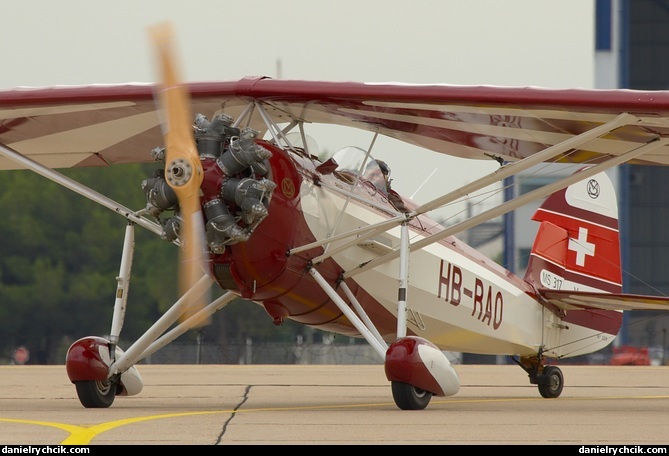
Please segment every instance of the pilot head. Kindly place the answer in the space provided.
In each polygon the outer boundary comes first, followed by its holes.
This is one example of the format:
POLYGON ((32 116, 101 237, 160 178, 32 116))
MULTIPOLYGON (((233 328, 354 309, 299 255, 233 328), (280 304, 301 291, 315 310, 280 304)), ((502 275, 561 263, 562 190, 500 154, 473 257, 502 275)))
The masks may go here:
POLYGON ((383 174, 386 185, 389 186, 390 184, 390 175, 391 171, 389 167, 384 161, 380 160, 376 160, 378 165, 380 169, 383 174))

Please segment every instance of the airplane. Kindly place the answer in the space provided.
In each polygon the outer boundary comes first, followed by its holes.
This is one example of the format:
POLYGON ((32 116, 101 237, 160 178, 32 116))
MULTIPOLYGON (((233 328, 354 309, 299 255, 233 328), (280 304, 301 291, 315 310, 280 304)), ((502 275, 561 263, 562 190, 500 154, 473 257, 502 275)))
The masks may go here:
POLYGON ((263 307, 277 326, 288 319, 327 332, 365 339, 382 360, 395 404, 402 410, 424 410, 433 397, 452 396, 460 390, 460 377, 445 352, 508 355, 523 370, 543 398, 559 398, 564 386, 563 372, 552 361, 597 352, 612 343, 621 329, 623 310, 669 310, 669 297, 623 294, 617 199, 606 171, 625 163, 665 166, 669 161, 669 91, 651 91, 284 80, 260 76, 231 81, 182 82, 170 25, 160 24, 150 28, 161 82, 0 89, 0 170, 28 169, 117 213, 125 220, 125 234, 109 335, 82 337, 68 348, 65 367, 83 408, 109 408, 118 397, 139 395, 144 385, 137 364, 185 333, 209 322, 213 314, 238 297, 263 307), (180 249, 179 299, 128 348, 119 347, 128 302, 135 237, 138 225, 180 249), (420 205, 389 187, 389 165, 373 157, 373 145, 380 134, 440 154, 499 164, 495 171, 420 205), (543 201, 532 219, 539 225, 525 274, 518 276, 455 237, 463 231, 535 201, 543 201), (544 163, 572 164, 573 173, 458 222, 444 225, 429 217, 434 210, 544 163), (131 209, 62 174, 59 169, 118 165, 128 163, 156 163, 156 172, 138 185, 146 196, 146 206, 131 209), (322 123, 366 131, 372 140, 365 146, 349 146, 323 158, 313 152, 309 128, 322 123), (211 285, 225 292, 214 300, 206 299, 211 285))

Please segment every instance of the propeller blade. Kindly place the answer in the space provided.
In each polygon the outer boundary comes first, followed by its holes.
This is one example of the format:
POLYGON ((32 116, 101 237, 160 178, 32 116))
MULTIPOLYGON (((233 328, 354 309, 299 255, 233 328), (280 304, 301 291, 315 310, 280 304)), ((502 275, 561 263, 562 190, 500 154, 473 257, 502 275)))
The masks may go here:
MULTIPOLYGON (((165 179, 177 195, 181 220, 179 238, 181 245, 181 255, 179 271, 179 289, 181 296, 195 284, 206 272, 204 259, 205 233, 200 198, 200 188, 204 175, 193 132, 193 119, 190 109, 190 96, 185 86, 181 85, 171 23, 155 25, 149 29, 152 40, 157 56, 161 77, 158 93, 159 105, 165 117, 162 122, 165 145, 165 179)), ((205 306, 204 298, 195 298, 187 305, 187 309, 181 320, 187 319, 205 306)))

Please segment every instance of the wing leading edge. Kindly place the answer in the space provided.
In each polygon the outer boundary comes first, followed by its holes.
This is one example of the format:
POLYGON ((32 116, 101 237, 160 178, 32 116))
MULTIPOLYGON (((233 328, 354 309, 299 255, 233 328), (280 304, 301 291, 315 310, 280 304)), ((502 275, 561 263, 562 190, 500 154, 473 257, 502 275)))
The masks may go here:
MULTIPOLYGON (((192 98, 191 111, 211 117, 221 110, 236 118, 250 102, 260 103, 276 123, 298 122, 334 124, 368 130, 441 153, 467 158, 513 161, 527 157, 612 120, 621 113, 631 113, 636 120, 589 142, 578 151, 564 152, 557 161, 577 163, 596 163, 609 157, 622 154, 669 134, 669 91, 598 90, 594 89, 547 89, 532 87, 469 86, 279 80, 262 77, 251 77, 235 81, 190 83, 188 87, 192 98)), ((68 87, 22 88, 0 91, 0 143, 52 168, 94 166, 151 161, 150 150, 161 144, 160 118, 154 104, 154 84, 124 84, 68 87)), ((669 165, 669 146, 663 146, 634 160, 639 164, 669 165)), ((246 124, 265 134, 266 127, 259 115, 246 124)), ((23 167, 2 156, 0 169, 15 169, 23 167)))

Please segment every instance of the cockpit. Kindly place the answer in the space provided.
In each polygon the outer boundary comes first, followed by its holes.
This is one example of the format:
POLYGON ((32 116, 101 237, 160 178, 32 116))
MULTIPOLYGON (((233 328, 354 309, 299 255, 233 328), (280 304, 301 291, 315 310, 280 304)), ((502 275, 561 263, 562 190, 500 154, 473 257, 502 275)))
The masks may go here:
POLYGON ((387 173, 383 173, 380 163, 386 164, 378 161, 372 157, 367 155, 366 151, 358 147, 353 146, 349 146, 341 149, 332 156, 338 165, 336 171, 342 173, 347 173, 354 176, 360 175, 361 178, 371 183, 379 191, 387 195, 388 191, 387 185, 389 182, 389 169, 385 166, 387 173))
MULTIPOLYGON (((328 173, 335 172, 338 177, 351 183, 355 182, 357 178, 374 187, 378 192, 387 197, 390 203, 400 212, 409 212, 402 197, 391 188, 390 168, 384 161, 375 159, 362 148, 354 146, 348 146, 341 149, 329 157, 323 158, 324 162, 318 167, 321 172, 328 173)), ((313 154, 318 150, 317 144, 308 135, 306 139, 309 144, 308 150, 313 154)), ((303 138, 292 133, 289 134, 291 142, 295 145, 301 146, 303 138)))

